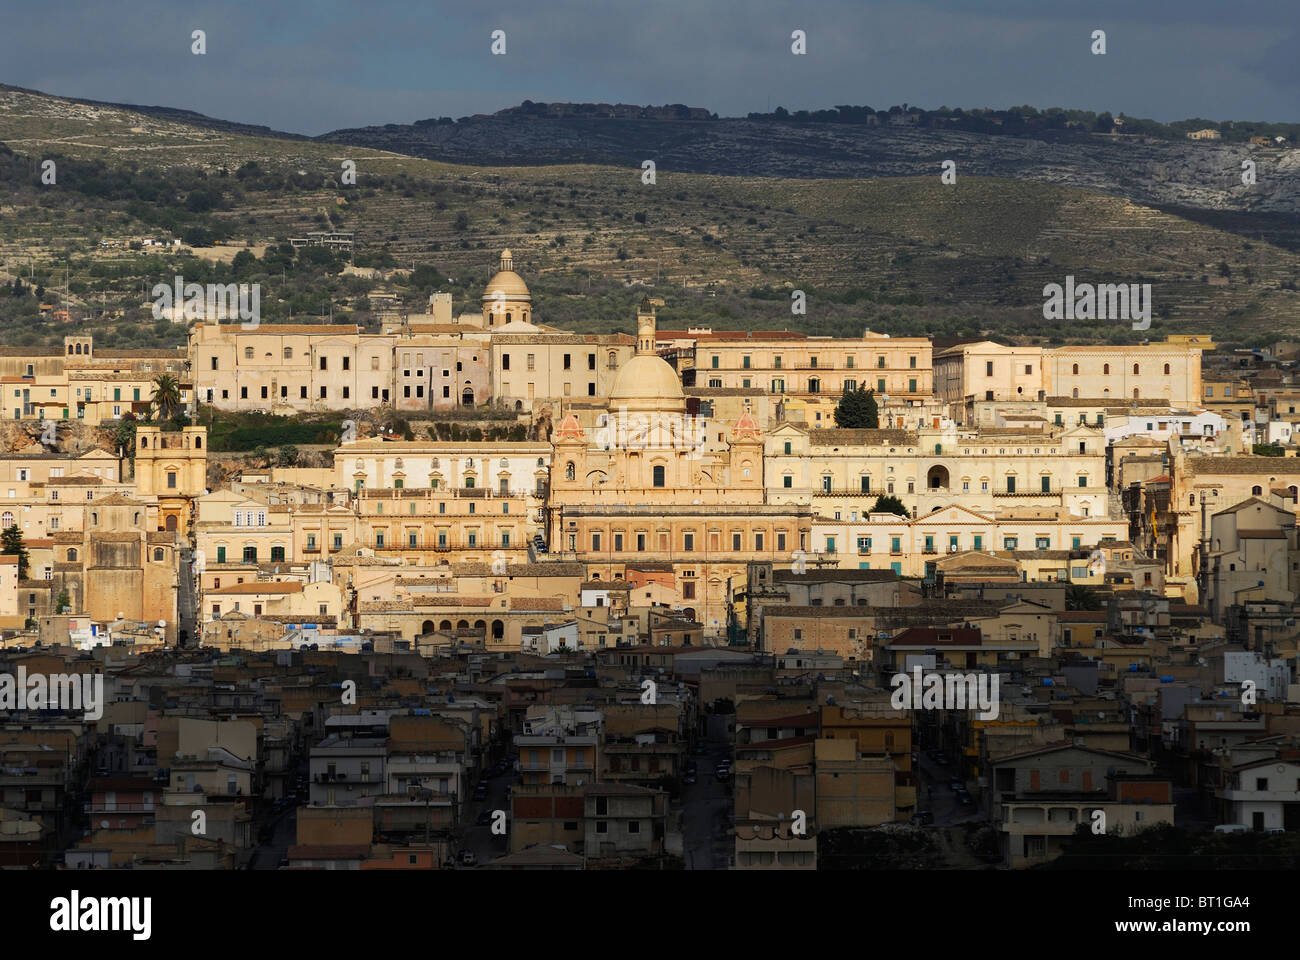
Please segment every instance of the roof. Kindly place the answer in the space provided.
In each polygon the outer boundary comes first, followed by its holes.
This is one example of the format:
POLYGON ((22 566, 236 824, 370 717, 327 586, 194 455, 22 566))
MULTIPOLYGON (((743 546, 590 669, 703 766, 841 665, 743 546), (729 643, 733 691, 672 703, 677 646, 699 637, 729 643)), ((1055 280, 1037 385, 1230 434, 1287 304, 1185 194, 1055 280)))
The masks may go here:
POLYGON ((889 645, 922 646, 980 646, 982 642, 982 631, 976 628, 956 628, 910 627, 892 639, 889 645))
POLYGON ((204 591, 209 595, 225 595, 232 594, 236 595, 259 594, 287 594, 303 592, 303 583, 296 581, 272 582, 256 581, 251 583, 235 584, 226 587, 204 591))
POLYGON ((1190 476, 1197 476, 1235 474, 1246 474, 1259 475, 1263 474, 1300 476, 1300 459, 1241 455, 1242 456, 1190 456, 1185 459, 1185 471, 1190 476))

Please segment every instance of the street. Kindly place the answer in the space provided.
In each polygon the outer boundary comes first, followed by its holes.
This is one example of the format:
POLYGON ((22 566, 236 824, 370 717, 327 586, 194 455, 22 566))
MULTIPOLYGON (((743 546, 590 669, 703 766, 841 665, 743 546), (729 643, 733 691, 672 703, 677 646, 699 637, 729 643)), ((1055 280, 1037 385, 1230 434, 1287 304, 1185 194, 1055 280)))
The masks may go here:
POLYGON ((701 741, 705 748, 705 754, 691 754, 698 767, 696 784, 683 784, 679 822, 683 837, 683 855, 687 870, 729 869, 734 851, 734 840, 731 832, 733 804, 730 782, 721 784, 714 776, 714 767, 717 761, 731 758, 730 745, 719 741, 701 741))

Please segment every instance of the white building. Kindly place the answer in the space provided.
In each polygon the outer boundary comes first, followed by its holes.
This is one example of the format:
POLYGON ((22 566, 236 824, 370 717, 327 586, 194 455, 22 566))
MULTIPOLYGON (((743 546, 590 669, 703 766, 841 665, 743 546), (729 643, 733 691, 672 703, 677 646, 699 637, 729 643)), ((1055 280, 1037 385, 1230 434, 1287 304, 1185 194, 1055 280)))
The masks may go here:
POLYGON ((1274 759, 1250 763, 1233 769, 1228 785, 1216 791, 1216 798, 1221 801, 1225 823, 1238 823, 1255 830, 1300 829, 1300 763, 1274 759))

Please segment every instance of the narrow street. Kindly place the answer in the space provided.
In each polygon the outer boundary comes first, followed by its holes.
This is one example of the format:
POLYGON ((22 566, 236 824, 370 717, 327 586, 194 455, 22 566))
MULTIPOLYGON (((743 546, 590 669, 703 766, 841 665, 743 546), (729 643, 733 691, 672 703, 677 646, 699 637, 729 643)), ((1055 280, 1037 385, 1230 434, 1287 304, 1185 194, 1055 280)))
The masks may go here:
POLYGON ((720 783, 713 774, 716 761, 732 758, 728 743, 701 740, 706 753, 690 755, 698 767, 696 784, 683 784, 679 824, 683 835, 683 853, 686 869, 697 870, 729 869, 735 842, 730 829, 733 804, 730 783, 720 783))

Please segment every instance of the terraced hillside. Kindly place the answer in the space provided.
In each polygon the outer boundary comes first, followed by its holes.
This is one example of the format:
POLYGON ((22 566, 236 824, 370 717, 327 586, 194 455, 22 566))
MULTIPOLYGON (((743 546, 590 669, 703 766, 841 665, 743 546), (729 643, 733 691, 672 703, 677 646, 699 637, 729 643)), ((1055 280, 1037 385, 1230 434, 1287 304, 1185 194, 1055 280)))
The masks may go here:
POLYGON ((1185 330, 1254 342, 1300 328, 1300 256, 1286 249, 1099 192, 1030 181, 962 176, 950 187, 934 176, 882 179, 787 179, 682 173, 660 167, 654 185, 643 184, 640 168, 582 165, 471 168, 361 148, 245 135, 5 89, 0 92, 0 140, 23 157, 28 174, 7 184, 0 219, 0 271, 12 275, 30 261, 68 271, 87 303, 145 289, 158 278, 132 274, 132 255, 99 249, 100 238, 147 232, 135 208, 64 176, 54 188, 39 184, 39 160, 53 156, 105 164, 96 181, 133 169, 140 178, 177 170, 202 173, 204 189, 220 200, 202 215, 235 245, 268 243, 327 224, 356 233, 359 254, 389 253, 399 266, 434 266, 459 298, 478 296, 500 248, 508 246, 535 291, 542 320, 583 330, 626 329, 635 286, 648 285, 666 300, 667 323, 709 323, 718 328, 789 327, 815 333, 859 333, 864 326, 889 332, 1118 340, 1185 330), (1041 320, 1042 288, 1071 274, 1080 282, 1151 282, 1157 320, 1146 335, 1114 321, 1075 322, 1067 329, 1041 320), (278 189, 254 189, 234 174, 250 162, 284 178, 278 189), (791 316, 788 290, 808 292, 808 315, 791 316), (344 160, 357 163, 357 186, 338 183, 344 160), (111 283, 96 280, 96 264, 113 264, 111 283))

